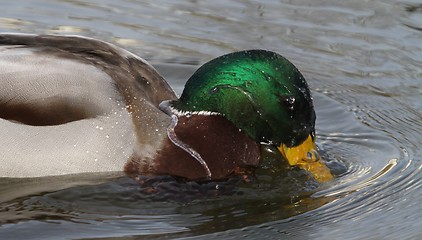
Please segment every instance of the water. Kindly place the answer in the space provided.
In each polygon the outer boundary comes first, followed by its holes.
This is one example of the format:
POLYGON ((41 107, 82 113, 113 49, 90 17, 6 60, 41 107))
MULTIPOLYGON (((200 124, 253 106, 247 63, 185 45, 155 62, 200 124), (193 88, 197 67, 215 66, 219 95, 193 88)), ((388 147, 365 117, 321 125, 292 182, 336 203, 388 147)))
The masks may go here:
POLYGON ((402 1, 323 1, 162 1, 98 1, 54 0, 26 1, 16 0, 1 4, 0 31, 42 33, 78 34, 97 38, 117 44, 153 62, 179 93, 183 88, 184 82, 200 63, 227 52, 249 48, 263 48, 276 51, 288 58, 299 68, 309 83, 314 95, 317 118, 318 146, 338 174, 335 180, 325 185, 319 186, 300 171, 284 171, 284 166, 273 162, 266 162, 258 172, 255 181, 249 184, 235 179, 224 182, 200 185, 196 183, 180 183, 168 177, 135 181, 113 175, 86 175, 26 180, 0 179, 0 239, 114 238, 153 238, 290 239, 418 239, 422 237, 421 177, 422 147, 422 4, 416 0, 402 1))

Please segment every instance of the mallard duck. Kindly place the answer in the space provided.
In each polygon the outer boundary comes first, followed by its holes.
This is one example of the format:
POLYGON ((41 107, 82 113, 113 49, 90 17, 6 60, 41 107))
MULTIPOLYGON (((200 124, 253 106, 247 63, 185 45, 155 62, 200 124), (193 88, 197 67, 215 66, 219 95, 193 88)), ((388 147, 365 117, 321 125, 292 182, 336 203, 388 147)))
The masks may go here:
POLYGON ((324 182, 332 178, 330 171, 320 159, 315 146, 315 115, 311 94, 305 79, 294 65, 277 53, 264 50, 248 50, 231 53, 214 59, 201 66, 188 80, 179 99, 159 73, 145 60, 123 49, 106 42, 79 36, 34 35, 26 34, 0 34, 0 138, 1 152, 0 177, 37 177, 92 172, 123 171, 129 174, 167 174, 193 180, 216 180, 243 173, 247 170, 258 166, 261 160, 261 146, 265 145, 277 150, 290 165, 299 167, 311 172, 318 181, 324 182))

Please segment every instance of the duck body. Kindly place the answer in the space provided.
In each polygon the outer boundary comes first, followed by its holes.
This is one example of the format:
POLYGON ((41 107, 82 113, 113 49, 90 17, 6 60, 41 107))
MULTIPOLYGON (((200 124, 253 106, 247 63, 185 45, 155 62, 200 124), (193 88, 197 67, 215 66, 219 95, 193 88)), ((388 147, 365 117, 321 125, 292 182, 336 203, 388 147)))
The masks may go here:
POLYGON ((150 150, 159 145, 160 137, 169 121, 162 112, 156 108, 161 100, 177 97, 158 73, 146 62, 128 52, 106 43, 88 38, 5 34, 0 36, 0 120, 2 137, 0 141, 3 147, 1 159, 0 177, 33 177, 68 174, 86 172, 122 171, 124 162, 122 159, 129 159, 136 149, 147 154, 152 154, 150 150), (128 107, 137 112, 149 112, 148 116, 138 114, 139 118, 147 117, 161 132, 152 134, 153 129, 146 127, 138 130, 149 136, 148 141, 143 145, 137 144, 137 127, 146 126, 141 124, 135 125, 128 107))
POLYGON ((283 155, 291 166, 295 165, 313 173, 317 180, 326 181, 332 178, 328 168, 320 161, 315 148, 315 114, 309 89, 302 75, 288 60, 273 52, 262 50, 253 50, 237 52, 218 57, 199 68, 187 82, 180 99, 157 71, 143 59, 125 50, 111 44, 90 38, 75 36, 15 34, 0 34, 0 145, 3 149, 0 154, 0 177, 25 178, 96 172, 124 172, 128 174, 168 174, 192 180, 211 180, 224 179, 232 175, 243 174, 258 166, 261 158, 261 146, 266 145, 283 155))
MULTIPOLYGON (((36 177, 90 172, 125 171, 129 173, 160 174, 172 174, 192 179, 206 178, 209 174, 197 160, 171 142, 168 138, 167 130, 172 118, 157 107, 162 101, 178 99, 167 83, 155 69, 143 59, 113 45, 94 39, 77 36, 44 36, 21 34, 1 34, 0 40, 0 123, 2 154, 1 152, 0 177, 36 177)), ((222 178, 231 173, 236 167, 232 164, 214 167, 211 163, 212 178, 222 178)), ((228 141, 243 135, 227 121, 218 116, 212 118, 221 118, 218 124, 201 125, 204 132, 208 126, 229 126, 236 133, 229 137, 228 141)), ((186 132, 199 133, 184 137, 194 140, 205 135, 191 126, 186 132)), ((254 148, 253 166, 258 164, 258 148, 255 142, 247 139, 254 148)), ((227 158, 234 157, 226 154, 224 162, 237 162, 227 158)), ((177 130, 186 125, 182 122, 175 130, 177 130)))

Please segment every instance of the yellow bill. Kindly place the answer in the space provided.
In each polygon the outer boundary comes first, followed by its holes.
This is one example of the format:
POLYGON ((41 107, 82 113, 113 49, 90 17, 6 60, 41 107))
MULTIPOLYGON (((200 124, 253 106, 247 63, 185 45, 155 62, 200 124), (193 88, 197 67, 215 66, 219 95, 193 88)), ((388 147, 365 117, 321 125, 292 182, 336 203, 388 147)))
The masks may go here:
POLYGON ((295 147, 289 148, 283 144, 278 148, 281 153, 291 166, 297 166, 303 169, 312 173, 317 181, 322 182, 326 182, 334 178, 333 177, 328 167, 321 161, 320 162, 320 157, 316 149, 315 144, 311 135, 300 145, 295 147))

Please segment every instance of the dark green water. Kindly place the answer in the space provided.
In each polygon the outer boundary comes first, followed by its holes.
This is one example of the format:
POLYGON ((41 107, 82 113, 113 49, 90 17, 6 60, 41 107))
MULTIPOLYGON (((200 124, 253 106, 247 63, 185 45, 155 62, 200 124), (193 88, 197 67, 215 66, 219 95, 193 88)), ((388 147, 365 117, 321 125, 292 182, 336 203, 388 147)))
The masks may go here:
POLYGON ((266 162, 256 174, 257 181, 248 185, 233 179, 226 182, 202 184, 192 183, 179 183, 169 178, 155 178, 141 185, 128 178, 109 175, 87 175, 23 180, 13 179, 0 179, 0 239, 118 238, 135 239, 176 238, 237 239, 418 239, 422 237, 421 171, 422 165, 422 5, 416 1, 214 1, 153 1, 149 3, 142 1, 17 1, 2 3, 0 19, 0 31, 17 32, 75 34, 93 37, 114 43, 150 60, 179 93, 183 88, 184 82, 199 64, 214 57, 231 51, 249 48, 263 48, 276 51, 288 58, 299 68, 309 83, 313 92, 317 115, 318 146, 339 174, 335 180, 325 185, 319 186, 300 171, 287 172, 278 163, 266 162))

